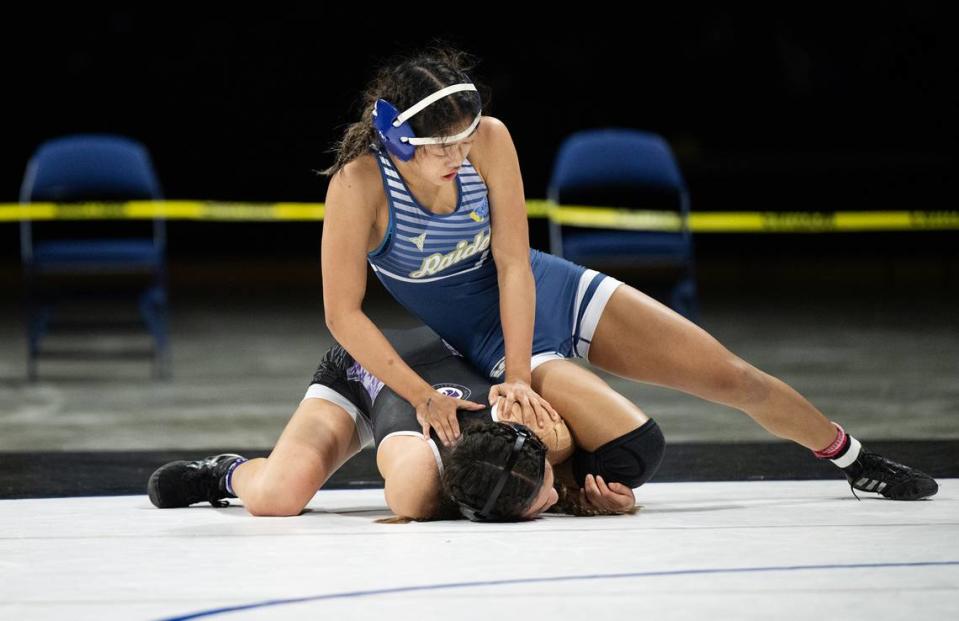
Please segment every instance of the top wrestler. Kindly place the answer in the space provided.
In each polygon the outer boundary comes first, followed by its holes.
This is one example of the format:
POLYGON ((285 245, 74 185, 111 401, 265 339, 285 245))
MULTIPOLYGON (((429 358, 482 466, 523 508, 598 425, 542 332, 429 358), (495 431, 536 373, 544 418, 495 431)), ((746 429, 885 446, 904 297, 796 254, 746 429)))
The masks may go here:
MULTIPOLYGON (((482 99, 460 52, 439 48, 383 65, 363 95, 363 118, 349 127, 338 147, 327 193, 321 250, 326 327, 353 358, 414 408, 425 439, 432 428, 446 447, 460 435, 457 408, 486 406, 445 395, 411 369, 362 309, 368 264, 393 297, 496 383, 490 391, 490 402, 504 396, 503 412, 512 412, 512 402, 520 403, 524 420, 562 417, 569 424, 589 419, 589 412, 640 411, 590 371, 563 359, 576 357, 619 377, 673 388, 742 411, 773 435, 794 441, 840 469, 852 488, 901 501, 934 496, 939 486, 931 476, 870 451, 790 386, 735 355, 702 328, 641 291, 610 276, 529 248, 524 191, 517 153, 505 123, 482 113, 482 99)), ((308 441, 294 437, 304 455, 325 454, 331 439, 312 434, 308 441)), ((264 482, 281 480, 290 465, 270 460, 264 482)), ((254 477, 263 464, 237 466, 237 478, 254 477)), ((262 484, 266 506, 280 506, 284 498, 268 499, 277 486, 262 484)))
POLYGON ((385 63, 363 95, 363 118, 348 128, 331 167, 321 251, 326 324, 334 336, 356 360, 413 406, 426 434, 432 426, 447 445, 458 436, 457 401, 439 393, 408 367, 362 309, 368 264, 395 299, 497 382, 491 396, 506 396, 506 412, 514 399, 540 420, 561 410, 566 420, 594 404, 562 391, 559 380, 564 371, 546 368, 537 383, 531 375, 538 365, 557 358, 577 357, 618 376, 673 388, 743 411, 773 435, 795 441, 842 470, 852 488, 904 501, 935 495, 939 486, 929 475, 871 452, 790 386, 736 356, 702 328, 637 289, 614 278, 529 247, 524 191, 517 153, 505 123, 482 113, 482 97, 467 72, 464 53, 438 47, 401 61, 385 63))

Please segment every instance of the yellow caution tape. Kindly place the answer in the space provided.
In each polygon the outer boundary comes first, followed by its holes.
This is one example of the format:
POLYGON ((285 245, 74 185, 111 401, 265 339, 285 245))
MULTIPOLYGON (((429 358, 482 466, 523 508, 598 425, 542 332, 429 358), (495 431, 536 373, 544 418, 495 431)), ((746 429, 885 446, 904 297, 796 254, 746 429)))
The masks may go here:
MULTIPOLYGON (((140 219, 163 218, 170 220, 254 221, 322 221, 325 213, 324 203, 258 203, 211 201, 164 200, 157 201, 0 204, 0 221, 110 219, 140 219)), ((687 219, 688 229, 695 233, 738 233, 807 232, 811 233, 865 231, 959 230, 959 210, 937 211, 769 212, 692 212, 687 219)), ((629 230, 682 231, 683 220, 677 212, 621 209, 616 208, 574 205, 557 205, 547 200, 527 200, 527 210, 529 218, 546 218, 565 226, 629 230)))

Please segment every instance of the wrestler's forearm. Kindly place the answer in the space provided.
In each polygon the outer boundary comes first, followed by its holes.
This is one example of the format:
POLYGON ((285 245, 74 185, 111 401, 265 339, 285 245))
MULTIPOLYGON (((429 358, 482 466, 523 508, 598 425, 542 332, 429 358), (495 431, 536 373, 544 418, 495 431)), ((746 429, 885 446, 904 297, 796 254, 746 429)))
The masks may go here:
POLYGON ((535 283, 530 266, 526 264, 505 267, 498 272, 498 279, 500 298, 500 314, 504 337, 505 357, 505 382, 521 381, 531 384, 531 354, 535 312, 536 296, 535 283))
POLYGON ((415 407, 435 392, 433 388, 408 365, 404 361, 378 327, 360 310, 340 315, 328 321, 327 326, 338 343, 359 363, 368 371, 415 407))

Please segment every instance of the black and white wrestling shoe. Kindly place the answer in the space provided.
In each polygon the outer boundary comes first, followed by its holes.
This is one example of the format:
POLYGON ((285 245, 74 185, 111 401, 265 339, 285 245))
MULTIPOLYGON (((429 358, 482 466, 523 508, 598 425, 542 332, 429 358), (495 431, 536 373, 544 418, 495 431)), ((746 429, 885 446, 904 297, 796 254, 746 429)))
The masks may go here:
POLYGON ((174 461, 159 467, 150 477, 148 483, 148 494, 152 503, 159 508, 174 508, 185 507, 198 502, 207 501, 213 506, 219 508, 229 506, 230 502, 220 499, 237 497, 228 490, 226 482, 227 474, 234 467, 247 459, 239 455, 226 453, 194 461, 174 461))
POLYGON ((850 445, 844 456, 832 461, 844 472, 854 496, 859 499, 854 490, 878 493, 887 498, 895 500, 916 500, 935 495, 938 490, 938 484, 932 477, 918 470, 904 465, 867 450, 856 440, 850 436, 850 445))

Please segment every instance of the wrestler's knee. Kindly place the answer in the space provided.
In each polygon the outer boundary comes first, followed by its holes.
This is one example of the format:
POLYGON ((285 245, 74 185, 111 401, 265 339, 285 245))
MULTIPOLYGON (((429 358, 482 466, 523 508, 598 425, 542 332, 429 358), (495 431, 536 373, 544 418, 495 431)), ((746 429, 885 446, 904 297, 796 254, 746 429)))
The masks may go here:
POLYGON ((658 470, 664 458, 666 443, 664 435, 655 420, 650 418, 641 426, 605 444, 592 452, 577 448, 572 457, 572 473, 579 487, 585 487, 586 475, 591 474, 601 476, 605 482, 617 482, 634 489, 641 486, 653 477, 658 470))
POLYGON ((263 516, 282 517, 299 515, 315 494, 316 490, 298 489, 294 487, 278 486, 261 486, 250 494, 244 496, 243 501, 246 509, 252 516, 263 516))

